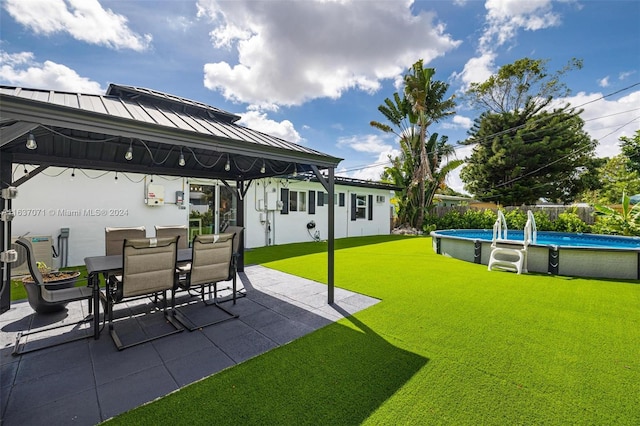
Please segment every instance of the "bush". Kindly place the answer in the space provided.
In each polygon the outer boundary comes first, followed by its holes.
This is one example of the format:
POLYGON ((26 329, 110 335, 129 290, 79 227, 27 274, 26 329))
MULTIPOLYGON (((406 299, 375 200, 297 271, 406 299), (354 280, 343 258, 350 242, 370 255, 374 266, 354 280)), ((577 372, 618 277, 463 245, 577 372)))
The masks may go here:
POLYGON ((554 222, 550 219, 548 214, 544 211, 539 210, 539 211, 534 212, 534 217, 536 224, 536 229, 540 231, 550 231, 554 230, 554 222))
POLYGON ((587 233, 591 232, 591 226, 582 221, 576 213, 568 211, 559 214, 558 219, 554 223, 554 230, 558 232, 566 232, 587 233))
POLYGON ((509 229, 523 229, 527 221, 527 214, 519 209, 515 209, 510 211, 505 214, 505 218, 509 229))
POLYGON ((497 217, 496 213, 488 209, 483 210, 469 209, 464 214, 462 217, 463 222, 467 230, 468 229, 492 229, 497 217))

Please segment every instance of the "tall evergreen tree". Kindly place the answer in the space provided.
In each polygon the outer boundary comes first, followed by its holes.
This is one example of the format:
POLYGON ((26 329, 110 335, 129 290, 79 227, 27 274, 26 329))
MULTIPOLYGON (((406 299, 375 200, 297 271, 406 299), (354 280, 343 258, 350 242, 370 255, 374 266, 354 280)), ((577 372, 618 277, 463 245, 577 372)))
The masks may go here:
POLYGON ((546 61, 524 58, 503 67, 485 82, 472 84, 467 94, 474 105, 484 109, 469 132, 469 138, 461 143, 475 146, 461 173, 466 189, 480 199, 515 205, 535 203, 540 197, 556 201, 569 202, 585 188, 584 171, 594 166, 593 157, 596 144, 583 129, 584 122, 579 116, 581 112, 567 105, 550 111, 550 105, 554 96, 566 96, 570 91, 560 80, 560 76, 571 69, 581 68, 581 61, 574 59, 558 72, 551 74, 546 71, 546 61))

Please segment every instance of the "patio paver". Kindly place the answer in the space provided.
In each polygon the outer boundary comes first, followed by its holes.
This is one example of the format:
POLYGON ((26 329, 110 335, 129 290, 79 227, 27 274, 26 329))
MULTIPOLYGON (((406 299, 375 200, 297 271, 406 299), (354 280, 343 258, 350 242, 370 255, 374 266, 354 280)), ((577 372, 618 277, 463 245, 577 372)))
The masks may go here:
MULTIPOLYGON (((11 310, 0 316, 0 413, 3 425, 69 424, 93 425, 174 391, 184 386, 294 340, 335 321, 377 303, 377 299, 336 288, 334 305, 327 305, 327 285, 254 265, 245 267, 245 272, 239 274, 238 284, 246 289, 246 297, 239 298, 235 306, 228 302, 224 306, 239 314, 239 318, 191 332, 186 331, 119 352, 105 330, 98 341, 91 338, 15 357, 11 355, 17 332, 29 329, 31 324, 51 323, 48 319, 35 314, 26 301, 12 304, 11 310)), ((140 332, 142 324, 155 330, 164 325, 149 315, 123 319, 116 324, 121 335, 126 336, 125 327, 133 335, 140 332)), ((76 302, 59 317, 71 321, 86 314, 86 305, 76 302)), ((199 313, 218 310, 201 306, 199 313)), ((86 333, 86 328, 73 332, 86 333)), ((186 307, 193 311, 196 306, 186 307)))

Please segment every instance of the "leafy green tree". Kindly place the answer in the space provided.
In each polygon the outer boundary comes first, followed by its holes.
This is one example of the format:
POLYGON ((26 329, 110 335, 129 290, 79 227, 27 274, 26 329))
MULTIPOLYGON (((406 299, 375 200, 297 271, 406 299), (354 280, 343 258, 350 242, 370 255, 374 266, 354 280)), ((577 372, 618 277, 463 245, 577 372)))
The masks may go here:
POLYGON ((445 160, 454 152, 452 147, 448 144, 445 136, 439 138, 437 133, 429 134, 428 126, 454 113, 455 102, 453 97, 443 100, 449 85, 440 81, 431 81, 436 71, 432 68, 424 68, 422 60, 418 60, 404 77, 405 86, 403 96, 395 92, 392 99, 387 98, 378 109, 390 124, 372 121, 371 125, 387 133, 392 133, 398 136, 401 153, 398 157, 391 159, 392 165, 385 170, 383 178, 403 188, 397 195, 399 220, 422 230, 426 210, 430 205, 436 191, 444 182, 448 173, 463 162, 457 159, 444 164, 445 160))
POLYGON ((633 138, 623 136, 619 138, 621 142, 622 153, 628 157, 630 164, 630 168, 636 172, 640 173, 640 128, 638 131, 637 129, 633 138))
POLYGON ((544 61, 525 58, 500 68, 499 72, 483 83, 472 85, 467 94, 477 106, 483 107, 485 111, 476 119, 467 139, 462 144, 475 146, 460 174, 466 189, 482 200, 493 201, 508 205, 532 204, 540 198, 570 203, 586 184, 582 179, 585 168, 594 167, 591 161, 597 141, 591 139, 583 129, 584 123, 579 116, 580 112, 567 105, 550 111, 549 108, 554 95, 564 95, 569 92, 559 80, 559 76, 570 69, 580 67, 581 63, 575 60, 562 70, 551 76, 547 74, 544 61))
POLYGON ((635 194, 640 193, 640 173, 632 169, 629 159, 623 153, 609 159, 603 166, 598 169, 601 183, 601 187, 598 197, 599 203, 606 204, 616 203, 620 201, 620 193, 635 194))
POLYGON ((568 87, 560 81, 561 76, 571 70, 582 68, 582 61, 572 58, 564 67, 553 74, 549 74, 546 67, 548 60, 536 60, 528 58, 522 58, 513 63, 502 66, 498 71, 483 83, 471 83, 466 95, 473 105, 482 110, 497 114, 515 112, 528 108, 531 104, 540 105, 555 97, 564 97, 570 94, 568 87))
POLYGON ((622 211, 620 212, 608 206, 600 204, 594 205, 595 210, 595 214, 599 219, 599 226, 600 230, 608 233, 627 236, 640 236, 640 204, 631 206, 629 197, 625 192, 622 196, 622 211))

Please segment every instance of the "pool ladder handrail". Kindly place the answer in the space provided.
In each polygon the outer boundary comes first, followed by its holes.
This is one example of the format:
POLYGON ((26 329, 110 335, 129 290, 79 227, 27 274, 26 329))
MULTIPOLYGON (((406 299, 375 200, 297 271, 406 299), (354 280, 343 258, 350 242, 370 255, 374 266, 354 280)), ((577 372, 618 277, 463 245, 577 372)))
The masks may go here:
POLYGON ((493 230, 492 245, 496 245, 495 244, 497 240, 508 240, 508 229, 506 220, 504 215, 502 211, 498 209, 497 214, 497 219, 493 226, 493 230))
POLYGON ((528 209, 527 214, 528 218, 524 228, 524 238, 525 248, 529 244, 533 243, 535 244, 537 240, 537 228, 534 215, 532 211, 528 209))

